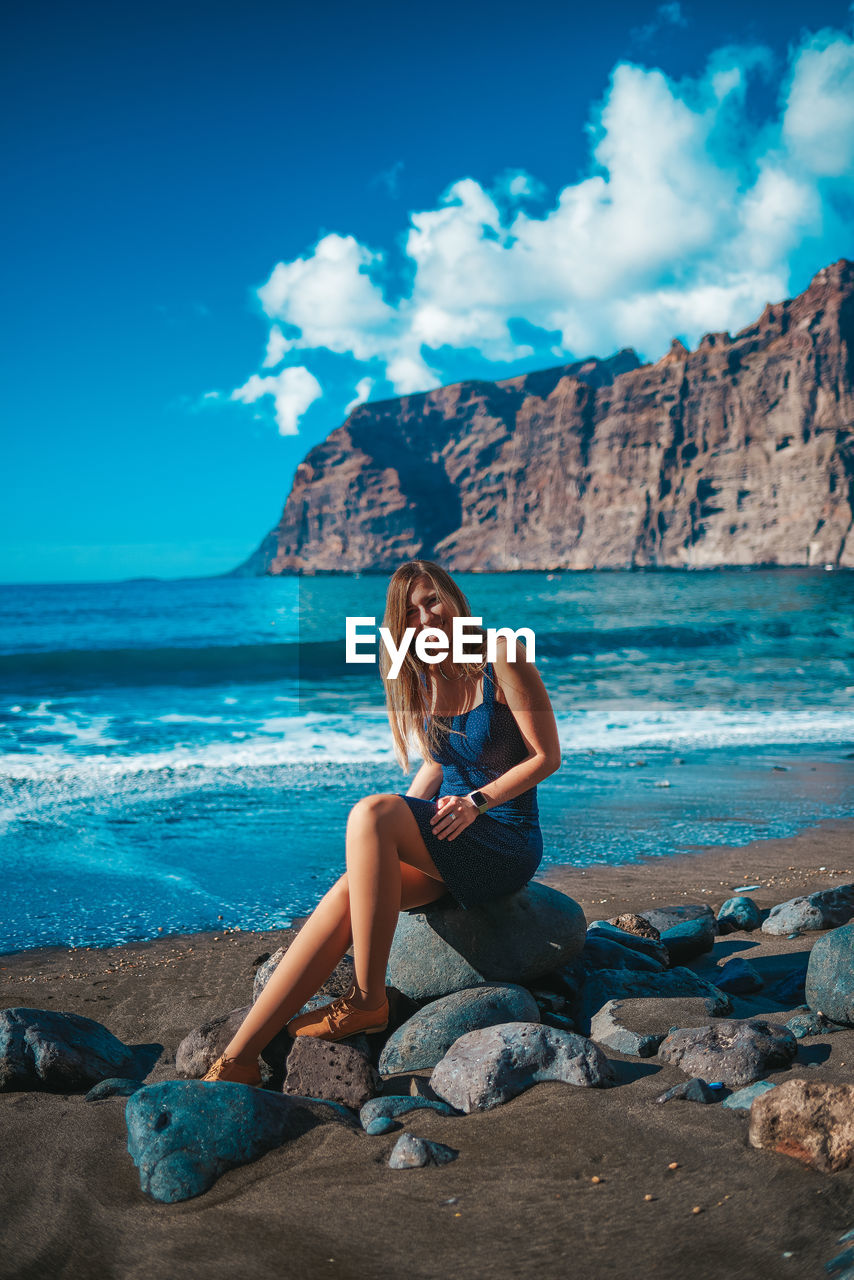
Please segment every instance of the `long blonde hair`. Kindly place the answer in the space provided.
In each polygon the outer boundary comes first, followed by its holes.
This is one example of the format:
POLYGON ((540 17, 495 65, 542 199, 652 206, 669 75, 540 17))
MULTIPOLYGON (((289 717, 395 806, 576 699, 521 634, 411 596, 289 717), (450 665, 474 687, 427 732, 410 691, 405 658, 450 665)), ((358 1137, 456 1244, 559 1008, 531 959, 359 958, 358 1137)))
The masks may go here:
MULTIPOLYGON (((410 645, 397 678, 388 678, 392 660, 385 646, 380 645, 379 661, 395 753, 404 773, 409 773, 409 752, 412 742, 426 761, 433 761, 442 742, 449 733, 462 733, 436 720, 434 711, 438 689, 431 664, 422 664, 410 645)), ((388 629, 396 646, 400 646, 406 627, 407 603, 411 586, 422 577, 428 579, 439 597, 453 615, 471 617, 468 600, 446 570, 428 560, 413 560, 402 565, 393 574, 388 585, 383 625, 388 629)), ((483 672, 487 663, 479 661, 455 664, 455 668, 473 678, 483 672)), ((477 629, 471 628, 467 634, 473 635, 477 629)))

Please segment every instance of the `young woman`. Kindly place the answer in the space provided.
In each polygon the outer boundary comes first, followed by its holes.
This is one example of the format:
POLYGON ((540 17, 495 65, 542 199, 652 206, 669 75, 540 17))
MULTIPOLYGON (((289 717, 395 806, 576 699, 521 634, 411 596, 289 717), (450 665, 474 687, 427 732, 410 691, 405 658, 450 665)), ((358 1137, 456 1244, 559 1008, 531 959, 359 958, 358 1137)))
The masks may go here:
MULTIPOLYGON (((386 968, 399 911, 432 903, 447 894, 465 909, 519 889, 533 876, 543 855, 535 786, 560 766, 560 749, 554 715, 541 678, 518 644, 515 663, 509 663, 506 642, 500 637, 494 664, 485 660, 480 661, 454 665, 449 655, 438 664, 421 663, 411 643, 397 679, 390 678, 390 658, 383 647, 380 660, 396 756, 407 774, 409 745, 413 739, 425 759, 406 795, 380 794, 362 798, 351 810, 346 829, 346 869, 303 925, 235 1036, 204 1079, 259 1083, 258 1054, 287 1022, 290 1035, 310 1035, 329 1040, 387 1028, 386 968), (312 1013, 294 1016, 326 979, 352 944, 356 979, 348 994, 312 1013)), ((389 583, 384 623, 398 647, 407 628, 440 630, 450 640, 453 616, 470 617, 468 601, 448 573, 432 562, 415 559, 396 570, 389 583)))

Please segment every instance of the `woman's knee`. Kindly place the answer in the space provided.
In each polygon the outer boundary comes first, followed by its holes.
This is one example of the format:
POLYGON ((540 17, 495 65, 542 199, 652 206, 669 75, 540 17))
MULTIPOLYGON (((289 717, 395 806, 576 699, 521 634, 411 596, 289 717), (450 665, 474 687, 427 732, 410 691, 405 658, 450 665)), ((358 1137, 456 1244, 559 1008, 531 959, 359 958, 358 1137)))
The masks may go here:
POLYGON ((379 793, 361 798, 351 809, 347 825, 370 825, 375 827, 399 811, 401 804, 405 803, 399 795, 388 793, 379 793))

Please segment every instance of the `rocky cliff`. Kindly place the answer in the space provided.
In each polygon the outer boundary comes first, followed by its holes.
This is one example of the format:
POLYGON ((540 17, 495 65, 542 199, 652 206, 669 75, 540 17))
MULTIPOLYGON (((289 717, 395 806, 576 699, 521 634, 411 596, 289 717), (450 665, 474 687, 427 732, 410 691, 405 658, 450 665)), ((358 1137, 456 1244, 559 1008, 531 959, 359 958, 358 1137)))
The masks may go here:
POLYGON ((361 406, 299 465, 280 523, 238 573, 390 570, 409 557, 426 556, 453 570, 577 569, 646 566, 701 567, 760 564, 854 566, 854 263, 844 260, 820 271, 800 297, 767 307, 756 323, 736 334, 707 334, 692 353, 677 341, 658 363, 641 366, 632 351, 498 382, 469 381, 417 395, 361 406))

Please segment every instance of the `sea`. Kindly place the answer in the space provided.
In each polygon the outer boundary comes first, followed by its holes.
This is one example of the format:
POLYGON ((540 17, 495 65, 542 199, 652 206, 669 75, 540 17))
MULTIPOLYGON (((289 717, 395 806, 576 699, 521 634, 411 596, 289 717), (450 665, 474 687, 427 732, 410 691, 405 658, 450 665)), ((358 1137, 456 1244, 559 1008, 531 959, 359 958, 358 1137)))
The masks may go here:
MULTIPOLYGON (((3 880, 0 952, 47 946, 101 946, 189 931, 283 927, 309 912, 344 867, 344 834, 348 811, 361 796, 380 791, 406 792, 418 760, 406 776, 394 758, 377 664, 345 662, 346 617, 382 619, 387 577, 339 574, 329 577, 229 578, 0 586, 0 874, 3 880)), ((752 569, 667 572, 460 574, 456 578, 484 627, 529 627, 535 634, 535 659, 554 706, 562 748, 562 768, 538 787, 546 865, 618 864, 791 834, 822 820, 854 815, 854 572, 752 569)))

